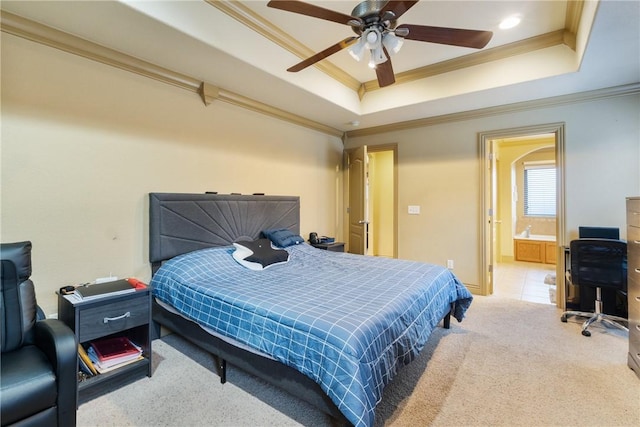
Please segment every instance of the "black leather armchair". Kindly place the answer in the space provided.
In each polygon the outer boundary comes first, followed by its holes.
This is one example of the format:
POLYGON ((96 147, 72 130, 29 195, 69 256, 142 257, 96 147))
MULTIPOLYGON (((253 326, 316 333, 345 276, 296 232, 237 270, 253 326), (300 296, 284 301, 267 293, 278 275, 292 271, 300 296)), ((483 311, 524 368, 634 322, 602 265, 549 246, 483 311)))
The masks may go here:
POLYGON ((625 296, 627 292, 627 244, 624 240, 601 239, 580 239, 571 241, 570 246, 571 267, 569 277, 570 283, 582 287, 596 288, 595 312, 565 311, 561 317, 561 322, 567 322, 568 317, 574 316, 587 318, 582 327, 582 335, 590 336, 589 325, 600 322, 627 331, 628 319, 603 313, 602 288, 611 289, 625 296))
POLYGON ((73 331, 62 322, 54 319, 37 319, 38 309, 33 282, 29 278, 31 274, 31 242, 0 244, 1 260, 1 299, 0 303, 1 335, 1 349, 0 418, 2 425, 39 426, 75 426, 77 406, 77 346, 73 331))

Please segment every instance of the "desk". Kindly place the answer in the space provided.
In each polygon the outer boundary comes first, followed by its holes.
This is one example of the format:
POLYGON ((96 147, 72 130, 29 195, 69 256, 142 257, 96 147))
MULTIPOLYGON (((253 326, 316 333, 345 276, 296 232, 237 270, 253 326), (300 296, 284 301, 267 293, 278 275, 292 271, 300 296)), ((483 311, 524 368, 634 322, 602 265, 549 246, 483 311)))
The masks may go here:
MULTIPOLYGON (((573 310, 587 312, 593 312, 595 308, 596 291, 595 288, 577 286, 570 283, 568 279, 568 273, 571 268, 571 259, 570 248, 567 246, 563 246, 565 275, 564 279, 565 283, 565 298, 566 310, 573 310)), ((627 304, 626 298, 622 297, 616 290, 604 288, 601 291, 601 297, 603 304, 603 312, 609 314, 627 318, 628 317, 627 304)))

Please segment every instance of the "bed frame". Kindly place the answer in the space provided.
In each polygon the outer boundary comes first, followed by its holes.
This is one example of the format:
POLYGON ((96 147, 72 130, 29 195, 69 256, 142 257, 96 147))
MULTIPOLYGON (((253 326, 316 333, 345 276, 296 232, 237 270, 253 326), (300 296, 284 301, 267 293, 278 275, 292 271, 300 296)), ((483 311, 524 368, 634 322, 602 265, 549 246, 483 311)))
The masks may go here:
MULTIPOLYGON (((153 275, 163 262, 181 254, 210 247, 231 245, 234 241, 259 238, 262 230, 274 228, 287 228, 300 235, 300 197, 286 196, 196 194, 150 193, 150 240, 149 252, 153 275)), ((207 332, 194 322, 165 309, 154 300, 152 306, 152 315, 155 337, 160 337, 160 326, 167 328, 214 355, 222 384, 226 381, 226 362, 260 378, 304 400, 328 415, 339 425, 351 425, 346 418, 316 382, 293 368, 274 360, 235 346, 207 332)), ((449 329, 451 312, 444 317, 444 327, 449 329)))

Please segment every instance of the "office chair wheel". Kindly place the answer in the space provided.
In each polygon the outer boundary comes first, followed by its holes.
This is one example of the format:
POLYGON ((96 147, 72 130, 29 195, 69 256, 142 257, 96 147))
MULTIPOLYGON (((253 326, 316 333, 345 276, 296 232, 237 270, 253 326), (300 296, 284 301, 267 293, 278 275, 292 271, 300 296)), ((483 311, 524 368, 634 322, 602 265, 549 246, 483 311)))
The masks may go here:
POLYGON ((564 314, 562 315, 560 320, 565 323, 567 322, 567 316, 568 315, 564 314))
POLYGON ((591 335, 590 331, 586 330, 583 330, 582 333, 583 336, 590 337, 591 335))

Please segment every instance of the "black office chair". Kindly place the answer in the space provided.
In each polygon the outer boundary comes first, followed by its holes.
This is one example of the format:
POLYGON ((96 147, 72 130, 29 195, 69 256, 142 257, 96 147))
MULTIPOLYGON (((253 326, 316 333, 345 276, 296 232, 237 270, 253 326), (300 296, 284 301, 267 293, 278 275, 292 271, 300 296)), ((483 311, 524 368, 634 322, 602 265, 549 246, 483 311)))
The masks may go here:
POLYGON ((562 314, 561 321, 566 323, 569 316, 588 317, 582 327, 582 335, 590 336, 589 326, 594 323, 599 322, 628 331, 628 320, 622 317, 603 313, 601 288, 611 288, 626 295, 627 289, 627 269, 626 265, 627 245, 625 241, 605 239, 579 239, 571 241, 570 246, 571 267, 569 278, 571 284, 582 287, 591 287, 596 289, 595 312, 567 311, 562 314))
POLYGON ((1 271, 0 318, 1 322, 0 397, 0 419, 2 425, 39 426, 75 426, 77 405, 77 345, 73 331, 61 321, 53 319, 40 319, 33 282, 29 278, 31 274, 31 242, 0 244, 1 271))

